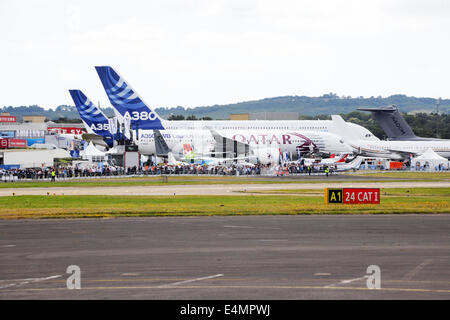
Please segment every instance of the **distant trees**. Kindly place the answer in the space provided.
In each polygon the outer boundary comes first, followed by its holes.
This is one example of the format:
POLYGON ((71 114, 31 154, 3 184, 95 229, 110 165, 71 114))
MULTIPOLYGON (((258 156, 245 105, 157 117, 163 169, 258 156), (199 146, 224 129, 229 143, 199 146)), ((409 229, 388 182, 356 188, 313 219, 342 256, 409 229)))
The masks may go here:
POLYGON ((182 115, 175 115, 171 114, 168 118, 168 120, 183 120, 186 118, 182 115))
POLYGON ((53 122, 58 123, 82 123, 82 120, 80 119, 69 119, 65 117, 60 117, 60 118, 52 120, 53 122))
MULTIPOLYGON (((438 115, 434 113, 426 113, 436 111, 436 98, 419 98, 398 94, 383 98, 381 96, 365 98, 361 96, 357 97, 345 96, 339 97, 336 93, 330 92, 319 97, 297 96, 286 96, 276 97, 225 105, 218 105, 189 108, 179 106, 172 108, 156 107, 155 111, 162 117, 169 120, 198 120, 229 119, 231 113, 282 112, 297 112, 302 120, 313 119, 330 119, 330 114, 342 114, 344 119, 362 125, 381 138, 385 138, 385 133, 369 113, 354 111, 358 108, 365 107, 379 107, 393 104, 397 105, 400 111, 409 113, 404 115, 405 119, 418 136, 429 137, 437 137, 450 139, 450 99, 440 99, 439 109, 442 113, 438 115)), ((81 121, 75 106, 62 105, 54 109, 45 109, 36 105, 30 106, 6 106, 0 108, 0 112, 5 112, 17 117, 20 122, 23 115, 41 115, 52 121, 62 122, 81 121)), ((114 116, 113 108, 101 108, 107 117, 114 116)))
MULTIPOLYGON (((411 114, 401 113, 414 132, 417 136, 424 137, 440 138, 445 139, 450 139, 450 114, 422 113, 411 114)), ((369 113, 361 112, 353 112, 346 114, 341 114, 344 120, 358 124, 365 127, 375 135, 381 139, 386 139, 387 137, 383 130, 369 113)))
POLYGON ((187 117, 186 118, 182 115, 175 115, 171 114, 168 118, 168 120, 214 120, 210 117, 206 117, 198 118, 194 115, 190 115, 187 117))
MULTIPOLYGON (((401 113, 414 132, 417 136, 426 137, 430 137, 446 139, 450 139, 450 114, 422 113, 411 114, 401 113)), ((360 125, 366 128, 376 136, 381 139, 386 139, 387 137, 383 130, 379 125, 377 121, 375 121, 370 113, 365 112, 354 111, 346 114, 341 114, 344 120, 360 125)), ((299 120, 331 120, 331 116, 327 114, 321 114, 323 115, 311 116, 303 115, 299 117, 299 120)))

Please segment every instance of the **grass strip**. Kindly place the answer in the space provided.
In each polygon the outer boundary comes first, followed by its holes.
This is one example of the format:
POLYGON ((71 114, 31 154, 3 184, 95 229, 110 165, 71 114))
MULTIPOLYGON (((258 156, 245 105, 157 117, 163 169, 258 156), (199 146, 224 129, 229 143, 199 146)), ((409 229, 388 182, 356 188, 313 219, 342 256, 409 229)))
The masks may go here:
POLYGON ((207 215, 259 215, 332 214, 381 214, 420 213, 450 213, 450 200, 448 196, 419 197, 411 196, 402 196, 382 197, 381 205, 324 205, 322 197, 312 196, 299 197, 295 196, 188 196, 66 196, 13 196, 0 198, 0 219, 51 218, 67 218, 149 216, 184 216, 207 215))
MULTIPOLYGON (((426 188, 420 187, 414 188, 381 188, 380 192, 382 196, 403 196, 408 197, 412 196, 417 197, 433 197, 450 196, 450 188, 440 187, 431 187, 426 188)), ((249 191, 248 193, 257 194, 280 194, 288 195, 286 194, 297 195, 311 195, 324 196, 324 189, 274 189, 272 190, 249 191)), ((240 191, 244 193, 244 191, 240 191)))

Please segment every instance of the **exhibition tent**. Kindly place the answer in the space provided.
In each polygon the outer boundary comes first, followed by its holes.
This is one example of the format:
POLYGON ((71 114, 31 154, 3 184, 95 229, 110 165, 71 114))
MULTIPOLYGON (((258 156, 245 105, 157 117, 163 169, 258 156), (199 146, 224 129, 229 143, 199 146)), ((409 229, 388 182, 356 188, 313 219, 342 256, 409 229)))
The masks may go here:
POLYGON ((102 161, 105 156, 105 153, 99 150, 93 145, 92 140, 85 149, 81 153, 83 159, 87 159, 91 161, 94 160, 98 160, 102 161))
POLYGON ((433 171, 441 169, 449 169, 449 160, 439 155, 430 148, 426 152, 419 156, 412 159, 411 162, 411 169, 416 168, 416 170, 424 170, 433 171))

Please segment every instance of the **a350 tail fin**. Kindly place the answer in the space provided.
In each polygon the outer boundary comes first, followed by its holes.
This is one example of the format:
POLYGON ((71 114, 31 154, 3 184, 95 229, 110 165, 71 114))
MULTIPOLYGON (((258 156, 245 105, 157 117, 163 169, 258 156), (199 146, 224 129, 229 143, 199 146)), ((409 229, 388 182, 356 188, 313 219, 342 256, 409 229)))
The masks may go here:
POLYGON ((380 125, 390 140, 415 140, 417 137, 402 116, 395 105, 391 105, 386 107, 374 108, 358 108, 358 110, 363 111, 371 111, 375 119, 380 125))
POLYGON ((98 74, 109 99, 114 108, 125 118, 129 118, 131 122, 131 129, 164 129, 161 122, 161 119, 154 110, 148 107, 131 87, 111 66, 95 66, 96 70, 98 74))
POLYGON ((109 129, 109 123, 107 117, 102 113, 100 109, 95 106, 90 99, 89 99, 79 90, 69 90, 71 96, 74 102, 78 112, 86 128, 88 133, 92 133, 96 134, 105 138, 105 142, 109 145, 113 143, 112 135, 109 129))

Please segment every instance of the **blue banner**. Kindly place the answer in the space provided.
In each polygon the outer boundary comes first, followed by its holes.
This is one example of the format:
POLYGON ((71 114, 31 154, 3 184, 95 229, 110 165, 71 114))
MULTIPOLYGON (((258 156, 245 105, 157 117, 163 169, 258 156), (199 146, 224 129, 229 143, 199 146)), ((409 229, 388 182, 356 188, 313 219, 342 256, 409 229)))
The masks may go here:
POLYGON ((26 139, 27 141, 27 146, 30 146, 36 143, 43 144, 45 143, 45 138, 30 138, 26 139))

